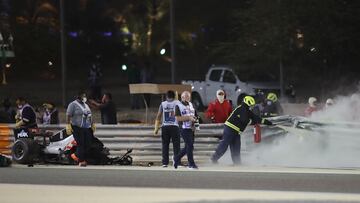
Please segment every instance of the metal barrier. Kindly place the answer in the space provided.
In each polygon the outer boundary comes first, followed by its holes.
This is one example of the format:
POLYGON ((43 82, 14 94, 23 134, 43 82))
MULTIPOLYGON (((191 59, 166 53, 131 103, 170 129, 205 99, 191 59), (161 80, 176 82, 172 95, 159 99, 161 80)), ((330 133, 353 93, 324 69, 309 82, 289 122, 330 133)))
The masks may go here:
MULTIPOLYGON (((159 163, 161 160, 161 150, 162 148, 160 132, 158 136, 154 136, 153 133, 154 126, 134 124, 104 125, 98 124, 95 134, 104 144, 109 149, 112 156, 120 156, 125 153, 127 149, 132 148, 133 150, 131 155, 135 163, 146 163, 150 162, 159 163)), ((219 142, 219 138, 223 132, 223 124, 200 124, 200 131, 196 131, 195 135, 194 152, 194 159, 199 162, 204 162, 208 161, 211 155, 215 150, 219 142)), ((253 137, 253 127, 248 127, 246 131, 242 135, 242 150, 245 151, 254 144, 253 137)), ((56 132, 64 129, 66 125, 39 125, 40 128, 56 132)), ((284 132, 278 129, 269 130, 267 128, 266 132, 262 132, 263 140, 272 135, 278 134, 284 132)), ((7 138, 9 143, 13 143, 13 131, 14 125, 7 125, 9 130, 7 132, 12 136, 7 138)), ((172 144, 170 144, 170 149, 169 154, 172 155, 172 144)), ((181 138, 181 140, 181 147, 185 146, 181 138)), ((9 145, 7 151, 9 152, 9 145)))
POLYGON ((0 124, 0 154, 10 154, 10 149, 12 142, 13 138, 13 134, 12 131, 11 126, 10 126, 6 124, 0 124))

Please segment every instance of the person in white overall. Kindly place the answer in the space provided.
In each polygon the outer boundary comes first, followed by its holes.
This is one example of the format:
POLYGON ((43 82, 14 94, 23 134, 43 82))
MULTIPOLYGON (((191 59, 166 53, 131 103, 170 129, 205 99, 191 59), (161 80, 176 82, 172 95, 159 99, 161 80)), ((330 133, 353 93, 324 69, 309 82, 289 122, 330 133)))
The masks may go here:
POLYGON ((188 168, 191 169, 198 169, 197 165, 195 164, 193 156, 194 142, 193 136, 194 126, 195 121, 197 120, 195 116, 195 112, 190 102, 190 94, 188 91, 184 91, 181 96, 181 103, 180 103, 176 106, 175 113, 176 120, 180 123, 181 121, 181 128, 180 133, 185 143, 185 147, 181 150, 179 154, 175 156, 173 156, 173 161, 174 167, 176 170, 178 166, 182 157, 186 154, 188 158, 188 168))

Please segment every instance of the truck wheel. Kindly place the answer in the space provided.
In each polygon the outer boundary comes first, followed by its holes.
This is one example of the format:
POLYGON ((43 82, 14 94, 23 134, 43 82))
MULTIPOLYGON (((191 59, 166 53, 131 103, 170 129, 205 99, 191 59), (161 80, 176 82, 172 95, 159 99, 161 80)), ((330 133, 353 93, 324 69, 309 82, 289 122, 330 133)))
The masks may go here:
POLYGON ((196 93, 194 93, 191 98, 192 98, 192 103, 194 107, 197 111, 202 111, 204 110, 204 106, 199 95, 196 93))
POLYGON ((246 95, 247 94, 240 94, 238 97, 237 101, 237 105, 240 105, 243 101, 243 100, 246 95))
POLYGON ((14 144, 12 148, 12 159, 16 162, 22 164, 31 164, 34 162, 34 158, 38 156, 39 151, 39 147, 37 143, 33 140, 28 138, 19 138, 14 144))

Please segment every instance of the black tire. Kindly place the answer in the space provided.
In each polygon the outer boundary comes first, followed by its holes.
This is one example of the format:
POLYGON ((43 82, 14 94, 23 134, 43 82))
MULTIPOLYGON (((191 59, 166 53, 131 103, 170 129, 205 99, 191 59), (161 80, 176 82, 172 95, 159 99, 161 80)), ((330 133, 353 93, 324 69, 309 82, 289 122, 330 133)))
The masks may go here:
POLYGON ((243 101, 244 97, 248 95, 245 94, 240 94, 238 97, 237 101, 237 105, 240 105, 243 101))
POLYGON ((25 138, 19 138, 14 144, 12 148, 12 159, 16 162, 20 164, 33 164, 36 157, 38 157, 39 153, 39 146, 33 139, 25 138))
POLYGON ((192 103, 194 107, 197 111, 202 111, 204 110, 204 106, 200 97, 198 93, 193 93, 191 97, 192 101, 192 103))

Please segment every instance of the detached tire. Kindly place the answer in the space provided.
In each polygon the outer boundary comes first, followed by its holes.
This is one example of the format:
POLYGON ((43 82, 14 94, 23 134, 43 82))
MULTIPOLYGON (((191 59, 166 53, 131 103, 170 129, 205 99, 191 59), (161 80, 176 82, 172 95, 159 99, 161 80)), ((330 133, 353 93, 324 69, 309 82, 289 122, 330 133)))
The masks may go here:
POLYGON ((202 111, 204 110, 204 106, 200 97, 199 94, 195 93, 193 93, 191 97, 192 103, 194 107, 197 111, 202 111))
POLYGON ((12 148, 12 159, 16 162, 20 164, 33 164, 34 160, 34 158, 38 156, 39 151, 39 147, 37 143, 33 140, 28 138, 19 138, 14 144, 12 148))

